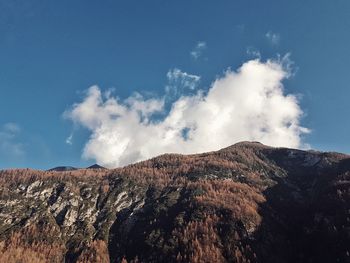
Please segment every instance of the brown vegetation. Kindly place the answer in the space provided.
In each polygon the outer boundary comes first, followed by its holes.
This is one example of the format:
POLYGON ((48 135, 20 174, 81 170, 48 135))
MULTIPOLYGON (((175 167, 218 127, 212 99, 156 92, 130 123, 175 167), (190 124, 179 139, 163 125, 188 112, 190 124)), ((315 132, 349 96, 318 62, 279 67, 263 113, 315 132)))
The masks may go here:
POLYGON ((339 262, 348 262, 349 250, 345 244, 349 243, 350 179, 350 162, 347 155, 335 154, 311 153, 294 150, 292 159, 287 149, 275 149, 254 143, 243 143, 215 152, 188 156, 169 154, 117 169, 85 169, 62 172, 21 169, 0 171, 0 201, 4 204, 13 202, 13 207, 0 208, 0 214, 27 212, 28 216, 19 221, 10 221, 5 224, 0 223, 0 262, 118 262, 219 262, 302 262, 305 258, 317 263, 328 257, 313 254, 315 249, 323 251, 327 248, 332 255, 338 255, 339 262), (304 154, 321 159, 318 166, 305 166, 304 154), (27 198, 39 198, 44 201, 39 207, 25 207, 27 198), (77 200, 76 211, 84 211, 92 220, 81 218, 69 209, 73 206, 72 199, 77 200), (42 191, 53 189, 49 196, 36 194, 33 185, 42 191), (62 202, 62 208, 57 214, 55 209, 50 210, 57 200, 62 202), (50 216, 44 219, 43 214, 50 216), (18 211, 13 210, 18 205, 18 211))

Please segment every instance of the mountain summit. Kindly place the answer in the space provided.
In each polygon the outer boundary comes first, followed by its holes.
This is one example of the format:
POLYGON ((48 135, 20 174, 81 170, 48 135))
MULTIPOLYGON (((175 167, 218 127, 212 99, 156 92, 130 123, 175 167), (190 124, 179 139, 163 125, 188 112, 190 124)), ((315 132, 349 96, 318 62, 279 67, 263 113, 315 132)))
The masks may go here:
POLYGON ((97 164, 94 164, 86 168, 89 169, 108 169, 104 167, 97 164))
POLYGON ((23 169, 0 171, 0 262, 283 262, 350 262, 350 187, 350 156, 345 154, 270 147, 256 142, 242 142, 215 152, 189 155, 166 154, 122 168, 114 169, 103 169, 99 166, 69 171, 42 171, 23 169))

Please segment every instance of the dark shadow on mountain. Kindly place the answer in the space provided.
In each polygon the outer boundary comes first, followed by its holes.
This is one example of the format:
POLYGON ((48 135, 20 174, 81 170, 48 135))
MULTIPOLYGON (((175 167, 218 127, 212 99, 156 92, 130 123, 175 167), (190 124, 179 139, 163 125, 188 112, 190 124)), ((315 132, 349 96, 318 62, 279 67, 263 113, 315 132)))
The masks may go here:
POLYGON ((350 204, 349 200, 350 188, 350 158, 343 159, 338 161, 337 156, 327 153, 308 152, 295 150, 280 149, 264 153, 274 161, 276 165, 283 168, 285 174, 274 177, 275 185, 266 189, 264 193, 267 201, 260 205, 259 212, 262 217, 262 221, 254 236, 253 246, 259 262, 279 263, 310 262, 350 262, 350 257, 349 253, 350 247, 348 242, 350 237, 350 204), (309 162, 305 163, 306 158, 309 162))

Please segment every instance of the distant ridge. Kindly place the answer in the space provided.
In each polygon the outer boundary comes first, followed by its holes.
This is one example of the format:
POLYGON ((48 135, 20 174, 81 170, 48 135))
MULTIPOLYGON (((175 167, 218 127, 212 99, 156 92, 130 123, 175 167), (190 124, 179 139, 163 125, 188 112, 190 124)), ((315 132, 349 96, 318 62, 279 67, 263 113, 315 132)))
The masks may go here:
POLYGON ((55 167, 48 170, 49 171, 71 171, 79 169, 71 166, 57 166, 59 167, 55 167))
POLYGON ((90 166, 85 169, 107 169, 107 168, 97 164, 94 164, 90 166))
POLYGON ((90 166, 85 168, 78 168, 70 166, 59 166, 46 170, 49 171, 59 171, 57 172, 72 171, 82 169, 107 169, 107 168, 97 164, 94 164, 90 166))

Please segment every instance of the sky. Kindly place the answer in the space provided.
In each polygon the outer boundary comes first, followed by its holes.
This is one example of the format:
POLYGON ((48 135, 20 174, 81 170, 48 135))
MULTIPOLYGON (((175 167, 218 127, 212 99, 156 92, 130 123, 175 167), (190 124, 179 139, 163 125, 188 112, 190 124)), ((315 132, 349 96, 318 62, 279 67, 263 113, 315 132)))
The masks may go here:
POLYGON ((0 0, 0 168, 23 167, 46 169, 60 165, 83 167, 97 162, 110 167, 121 166, 167 152, 191 153, 216 150, 243 140, 257 140, 269 145, 350 153, 349 90, 350 32, 350 2, 346 0, 289 1, 285 0, 159 1, 132 1, 53 0, 11 1, 0 0))

